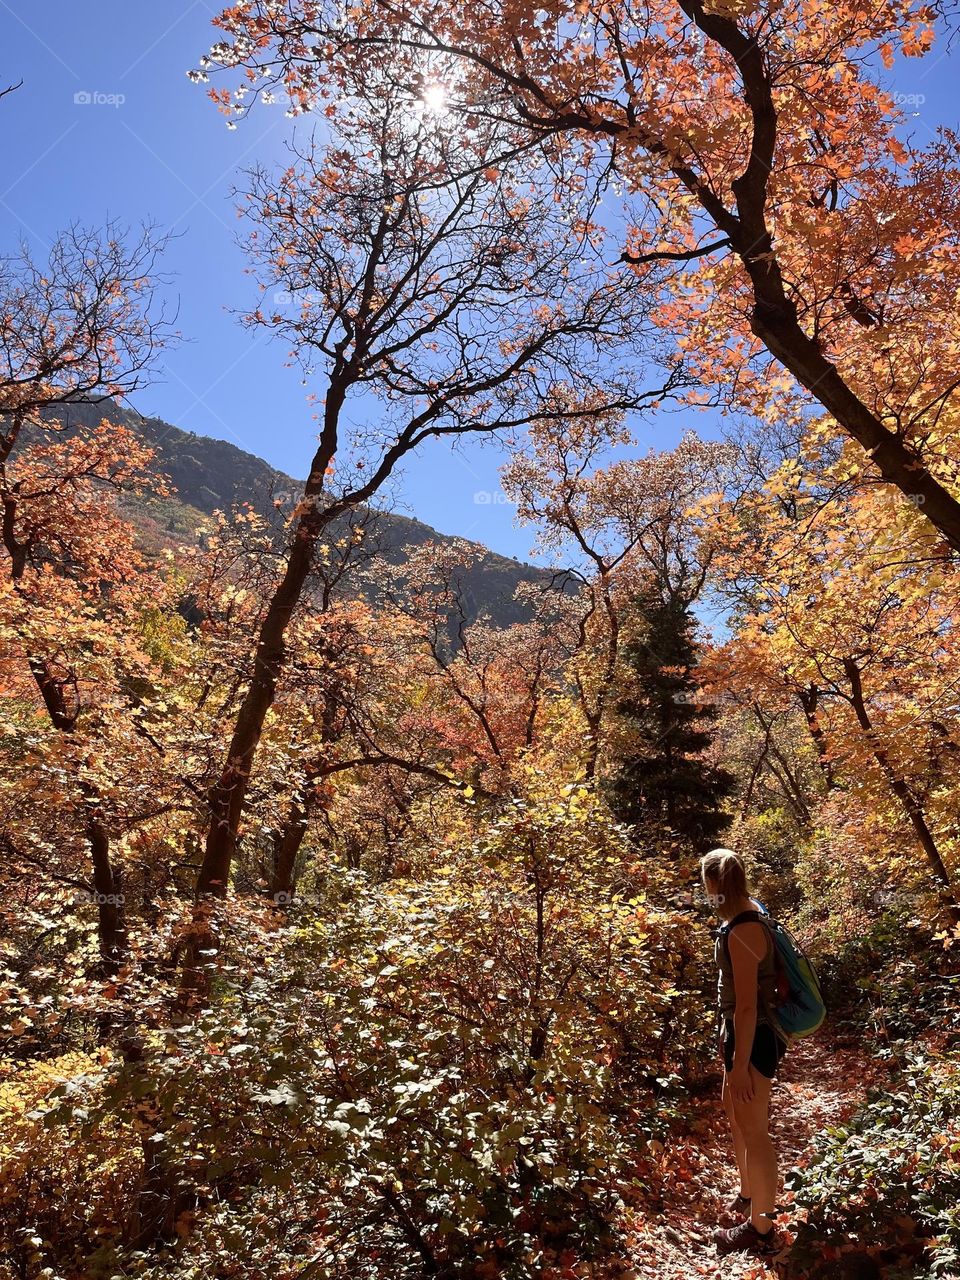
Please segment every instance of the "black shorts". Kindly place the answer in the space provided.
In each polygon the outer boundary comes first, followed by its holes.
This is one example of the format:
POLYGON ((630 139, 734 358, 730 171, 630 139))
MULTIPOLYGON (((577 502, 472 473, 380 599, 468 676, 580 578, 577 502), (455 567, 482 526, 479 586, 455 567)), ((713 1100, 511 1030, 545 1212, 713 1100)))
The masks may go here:
MULTIPOLYGON (((774 1078, 787 1046, 768 1024, 762 1023, 757 1025, 750 1057, 750 1062, 760 1074, 769 1079, 774 1078)), ((727 1020, 724 1024, 724 1037, 723 1052, 724 1064, 727 1071, 732 1071, 735 1048, 735 1036, 733 1020, 727 1020)))

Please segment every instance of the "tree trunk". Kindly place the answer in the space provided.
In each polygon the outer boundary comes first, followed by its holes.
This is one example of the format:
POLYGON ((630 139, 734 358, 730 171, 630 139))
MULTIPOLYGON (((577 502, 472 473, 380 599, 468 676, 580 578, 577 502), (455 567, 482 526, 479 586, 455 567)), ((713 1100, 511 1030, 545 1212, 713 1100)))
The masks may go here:
POLYGON ((871 744, 874 756, 892 791, 900 802, 913 827, 918 842, 926 857, 933 875, 947 891, 952 902, 956 905, 956 898, 950 877, 920 805, 907 781, 897 771, 884 747, 880 744, 865 704, 860 670, 854 659, 848 658, 844 660, 844 668, 851 686, 851 701, 860 725, 871 744))
POLYGON ((601 675, 598 684, 593 707, 588 707, 585 691, 581 695, 581 704, 587 724, 587 749, 584 766, 584 778, 589 781, 596 777, 603 741, 604 718, 610 693, 615 678, 619 651, 619 619, 611 596, 608 571, 604 569, 601 573, 599 587, 608 628, 601 675))
POLYGON ((197 884, 197 895, 208 893, 225 894, 246 799, 254 757, 261 738, 265 718, 274 701, 278 681, 286 660, 286 634, 294 612, 300 602, 324 521, 316 506, 312 505, 297 521, 285 572, 271 600, 260 629, 251 680, 240 706, 226 760, 220 776, 210 793, 210 818, 204 856, 197 884))
POLYGON ((323 520, 314 504, 297 521, 284 575, 272 597, 260 629, 251 680, 240 706, 225 764, 209 795, 210 812, 205 849, 196 885, 197 901, 186 947, 182 981, 180 1013, 185 1016, 191 995, 202 995, 207 988, 206 958, 219 951, 218 937, 211 926, 211 908, 207 896, 226 896, 253 764, 267 713, 274 702, 278 681, 286 660, 286 633, 310 571, 323 520))
MULTIPOLYGON (((960 549, 960 502, 933 477, 901 434, 890 431, 859 396, 822 351, 817 341, 805 332, 795 302, 787 291, 768 221, 769 187, 775 164, 778 135, 778 116, 770 65, 771 51, 750 31, 740 29, 734 16, 697 0, 678 0, 681 8, 703 33, 731 56, 741 80, 743 102, 752 121, 748 163, 730 184, 736 203, 736 216, 726 206, 714 189, 685 164, 673 162, 673 172, 698 200, 736 251, 750 280, 754 297, 750 328, 770 352, 865 451, 885 481, 899 489, 909 501, 922 510, 955 551, 960 549)), ((662 140, 651 134, 643 141, 648 150, 665 152, 662 140)))
POLYGON ((757 720, 766 733, 765 750, 761 763, 766 762, 769 770, 777 780, 800 825, 808 830, 812 827, 812 817, 801 786, 789 762, 778 745, 773 729, 773 721, 765 719, 762 707, 756 703, 754 709, 757 720), (782 779, 768 757, 771 756, 776 760, 783 772, 782 779))
POLYGON ((810 735, 816 749, 818 760, 829 792, 835 785, 834 770, 825 734, 817 716, 819 690, 812 684, 808 689, 799 692, 798 697, 810 735))
POLYGON ((861 445, 885 481, 894 486, 933 523, 955 551, 960 550, 960 504, 922 464, 903 438, 887 429, 850 388, 835 366, 821 352, 816 342, 805 333, 792 306, 771 311, 758 302, 752 319, 752 329, 770 351, 811 395, 822 404, 848 434, 861 445))
POLYGON ((275 903, 285 905, 292 901, 296 886, 296 861, 309 824, 309 804, 303 793, 297 792, 291 802, 286 820, 274 843, 274 864, 270 893, 275 903))
POLYGON ((542 1005, 542 989, 546 958, 546 887, 541 881, 539 869, 535 864, 532 870, 532 886, 534 891, 536 922, 534 971, 530 997, 530 1009, 533 1020, 528 1051, 527 1080, 531 1080, 535 1072, 534 1064, 542 1059, 546 1051, 549 1019, 549 1015, 542 1005))
MULTIPOLYGON (((128 950, 122 889, 122 873, 111 864, 109 836, 97 811, 98 798, 92 787, 81 781, 80 792, 90 808, 85 834, 91 853, 95 901, 98 912, 98 934, 102 968, 106 974, 116 974, 128 950)), ((10 576, 12 584, 18 591, 26 569, 28 544, 17 540, 15 524, 18 504, 17 494, 8 487, 4 468, 23 425, 23 413, 14 414, 10 429, 0 436, 0 496, 3 508, 1 530, 3 544, 10 558, 10 576)), ((73 734, 78 713, 66 705, 62 685, 54 677, 47 662, 39 655, 28 655, 27 663, 51 723, 56 730, 68 738, 73 734)))
POLYGON ((769 748, 772 731, 770 724, 765 724, 758 714, 756 715, 765 733, 764 741, 751 770, 750 776, 740 808, 740 820, 744 821, 748 817, 752 804, 754 791, 765 761, 769 748))
POLYGON ((92 854, 94 889, 98 914, 98 932, 100 952, 104 971, 109 974, 116 973, 126 955, 128 942, 121 871, 113 866, 110 855, 109 836, 98 817, 91 817, 87 827, 87 836, 92 854))
POLYGON ((301 600, 318 542, 330 516, 319 508, 326 474, 336 450, 338 420, 346 396, 347 382, 338 378, 329 385, 320 446, 315 454, 290 543, 286 567, 260 626, 251 679, 238 711, 228 752, 220 776, 209 792, 210 813, 204 853, 196 885, 197 901, 185 955, 181 994, 181 1014, 194 993, 202 993, 205 986, 202 952, 216 952, 219 943, 211 927, 211 910, 204 897, 226 895, 255 756, 261 737, 266 716, 275 699, 277 685, 286 662, 286 636, 291 620, 301 600))
MULTIPOLYGON (((127 953, 128 945, 121 871, 113 866, 110 850, 110 839, 99 812, 99 800, 95 789, 81 780, 78 788, 89 809, 85 835, 89 845, 93 872, 94 898, 98 913, 98 936, 102 968, 105 974, 116 974, 127 953)), ((77 716, 65 705, 62 688, 52 676, 43 659, 31 657, 28 662, 53 727, 68 738, 73 735, 77 716)))
POLYGON ((267 713, 274 702, 278 680, 286 662, 286 633, 303 594, 317 545, 329 518, 319 507, 327 471, 336 451, 339 416, 346 397, 348 379, 343 376, 332 378, 328 388, 321 441, 313 459, 301 506, 291 537, 286 568, 270 602, 260 628, 251 679, 236 717, 232 738, 221 774, 210 792, 210 815, 204 856, 196 885, 198 897, 210 893, 225 896, 254 760, 267 713))

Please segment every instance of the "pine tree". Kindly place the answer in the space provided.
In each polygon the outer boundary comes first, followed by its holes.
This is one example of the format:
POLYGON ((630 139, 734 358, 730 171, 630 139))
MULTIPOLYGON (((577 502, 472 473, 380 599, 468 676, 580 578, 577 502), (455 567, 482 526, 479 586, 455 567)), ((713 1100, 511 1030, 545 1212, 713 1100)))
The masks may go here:
POLYGON ((735 779, 725 770, 710 763, 704 755, 712 740, 711 723, 716 717, 716 706, 701 699, 695 677, 696 657, 692 614, 681 602, 672 599, 637 602, 638 634, 624 646, 623 656, 631 676, 631 693, 616 704, 616 712, 636 747, 616 761, 607 785, 610 804, 619 821, 664 826, 696 843, 711 844, 729 824, 730 818, 720 810, 722 802, 732 791, 735 779))

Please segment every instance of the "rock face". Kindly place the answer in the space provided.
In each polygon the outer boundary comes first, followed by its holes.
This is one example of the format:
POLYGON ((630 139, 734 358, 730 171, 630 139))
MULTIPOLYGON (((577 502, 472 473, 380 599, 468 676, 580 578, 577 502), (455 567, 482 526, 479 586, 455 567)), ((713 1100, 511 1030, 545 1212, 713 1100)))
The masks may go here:
MULTIPOLYGON (((65 424, 67 430, 93 427, 104 418, 131 428, 155 450, 157 470, 169 478, 175 490, 174 499, 152 504, 131 504, 130 515, 159 528, 170 542, 189 535, 201 516, 247 504, 272 519, 278 500, 289 508, 303 484, 269 465, 262 459, 230 443, 184 431, 158 418, 145 417, 108 399, 97 403, 81 402, 58 409, 49 416, 65 424)), ((474 542, 480 558, 464 570, 461 580, 469 621, 484 615, 493 625, 504 626, 528 618, 528 611, 513 598, 519 584, 549 579, 547 571, 492 552, 474 542)), ((376 543, 378 557, 397 568, 398 576, 411 550, 428 542, 450 544, 457 540, 413 518, 370 508, 363 513, 367 540, 376 543)))

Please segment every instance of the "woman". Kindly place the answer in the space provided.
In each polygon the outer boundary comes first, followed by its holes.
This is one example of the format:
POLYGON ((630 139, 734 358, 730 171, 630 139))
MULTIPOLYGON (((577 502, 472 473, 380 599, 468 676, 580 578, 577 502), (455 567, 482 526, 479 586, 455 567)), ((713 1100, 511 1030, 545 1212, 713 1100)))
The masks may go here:
POLYGON ((725 922, 716 943, 715 959, 719 969, 720 1046, 724 1062, 723 1103, 730 1120, 741 1189, 731 1208, 745 1219, 738 1226, 716 1232, 715 1241, 721 1253, 748 1251, 762 1257, 776 1253, 780 1247, 773 1221, 778 1184, 777 1155, 768 1132, 770 1087, 786 1047, 771 1025, 768 1011, 776 1004, 776 972, 773 938, 749 894, 744 866, 736 852, 717 848, 701 859, 701 874, 708 900, 725 922))

